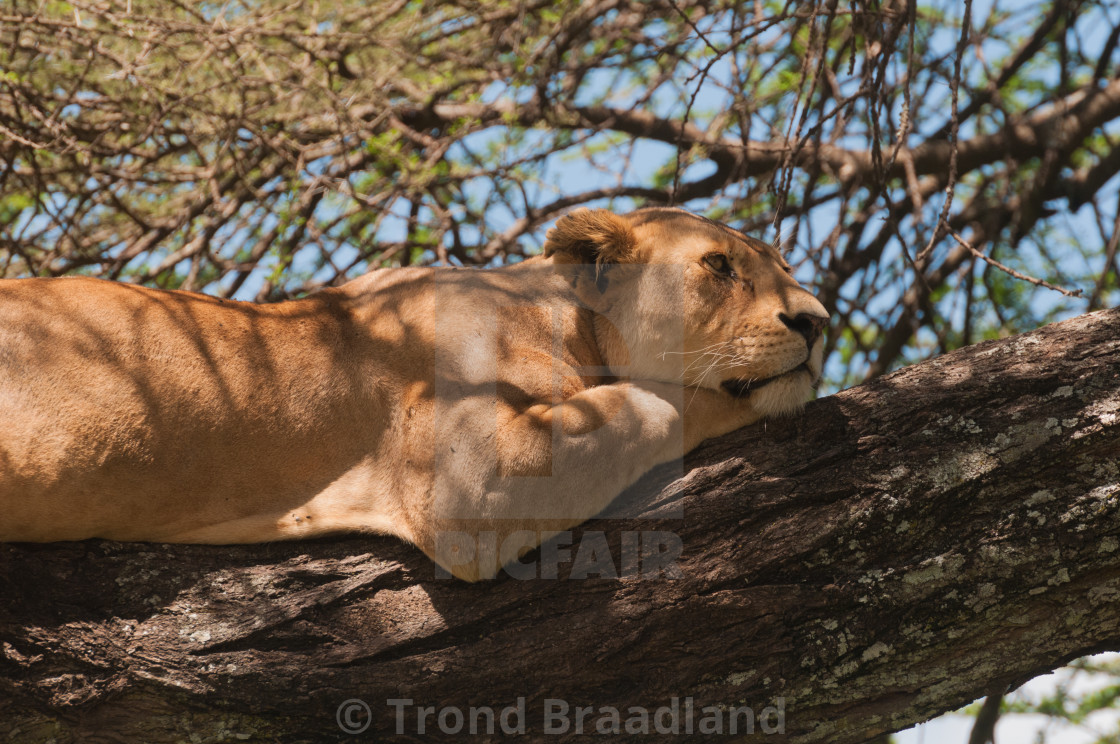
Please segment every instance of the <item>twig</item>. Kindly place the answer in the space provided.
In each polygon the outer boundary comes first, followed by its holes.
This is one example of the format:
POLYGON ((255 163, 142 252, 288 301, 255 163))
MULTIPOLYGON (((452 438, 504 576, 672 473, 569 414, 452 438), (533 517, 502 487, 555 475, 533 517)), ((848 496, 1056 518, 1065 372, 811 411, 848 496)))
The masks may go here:
POLYGON ((1056 291, 1066 296, 1077 297, 1081 296, 1083 289, 1069 290, 1052 284, 1040 279, 1023 274, 997 261, 978 250, 951 228, 946 227, 947 231, 960 245, 985 262, 1015 278, 1028 282, 1032 284, 1056 291))
POLYGON ((951 94, 951 114, 950 151, 948 179, 945 190, 945 199, 935 227, 926 246, 916 257, 916 262, 924 262, 933 249, 942 234, 942 229, 949 230, 947 222, 953 199, 957 180, 957 167, 959 140, 959 122, 958 101, 963 55, 968 43, 971 24, 972 0, 965 0, 961 26, 961 31, 954 62, 954 73, 950 82, 951 94))

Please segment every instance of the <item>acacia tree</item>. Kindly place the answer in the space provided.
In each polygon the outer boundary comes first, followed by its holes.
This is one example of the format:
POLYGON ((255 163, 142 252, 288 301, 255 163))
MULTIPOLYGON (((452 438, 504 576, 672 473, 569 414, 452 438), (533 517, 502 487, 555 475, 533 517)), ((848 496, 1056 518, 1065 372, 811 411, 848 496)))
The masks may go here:
POLYGON ((299 294, 377 266, 446 262, 479 265, 512 260, 536 251, 543 230, 560 212, 582 204, 680 204, 782 243, 835 316, 829 342, 832 378, 838 386, 986 337, 1034 327, 1056 315, 1104 306, 1117 297, 1116 120, 1120 115, 1117 51, 1120 21, 1112 4, 1074 1, 965 3, 697 2, 692 1, 295 3, 281 2, 52 2, 13 0, 0 17, 0 265, 5 275, 83 273, 264 300, 299 294), (1080 294, 1072 298, 1014 278, 1004 267, 1080 294))
POLYGON ((266 301, 298 295, 376 267, 421 264, 493 265, 532 255, 554 217, 578 205, 677 204, 779 242, 834 316, 827 340, 829 385, 837 388, 973 342, 1035 327, 1055 317, 1114 304, 1118 297, 1120 126, 1120 13, 1108 2, 839 2, 632 0, 482 2, 232 2, 10 0, 0 15, 0 276, 86 274, 266 301))

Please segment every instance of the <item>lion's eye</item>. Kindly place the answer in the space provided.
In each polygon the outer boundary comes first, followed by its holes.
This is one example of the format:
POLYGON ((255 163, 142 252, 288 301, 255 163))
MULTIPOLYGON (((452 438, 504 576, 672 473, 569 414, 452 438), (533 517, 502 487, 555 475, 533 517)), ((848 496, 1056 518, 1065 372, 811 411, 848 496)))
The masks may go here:
POLYGON ((726 255, 721 253, 712 253, 704 257, 703 261, 708 267, 718 274, 725 276, 734 278, 736 274, 731 265, 726 255))

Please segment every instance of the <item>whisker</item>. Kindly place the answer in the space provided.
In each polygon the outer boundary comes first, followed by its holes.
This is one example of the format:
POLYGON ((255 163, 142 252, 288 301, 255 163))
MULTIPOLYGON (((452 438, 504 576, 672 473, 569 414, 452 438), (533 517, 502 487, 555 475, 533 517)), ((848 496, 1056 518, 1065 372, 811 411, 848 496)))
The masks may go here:
MULTIPOLYGON (((702 381, 710 372, 713 367, 719 362, 718 355, 708 366, 708 368, 698 377, 702 381)), ((690 407, 699 391, 700 385, 696 385, 693 393, 685 407, 685 412, 690 407)))
POLYGON ((668 355, 681 355, 697 353, 703 353, 711 350, 715 350, 724 347, 734 348, 734 341, 722 341, 710 345, 706 347, 688 351, 664 351, 659 355, 663 358, 668 355))
POLYGON ((709 373, 711 367, 722 360, 728 360, 729 365, 738 359, 738 354, 722 354, 715 352, 708 352, 702 355, 698 355, 685 369, 682 374, 686 374, 710 358, 709 369, 705 371, 705 375, 709 373))

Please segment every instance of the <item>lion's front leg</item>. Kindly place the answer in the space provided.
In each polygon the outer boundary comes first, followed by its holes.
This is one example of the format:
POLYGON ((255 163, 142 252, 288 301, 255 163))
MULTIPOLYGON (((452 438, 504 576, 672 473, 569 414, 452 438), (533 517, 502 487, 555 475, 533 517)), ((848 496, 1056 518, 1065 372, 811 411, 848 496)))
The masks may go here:
POLYGON ((721 392, 653 382, 608 384, 584 390, 558 405, 538 404, 497 425, 496 430, 448 448, 436 469, 431 512, 417 542, 440 567, 465 580, 489 578, 546 539, 598 515, 622 491, 655 466, 679 458, 707 438, 727 433, 759 418, 749 404, 721 392))

